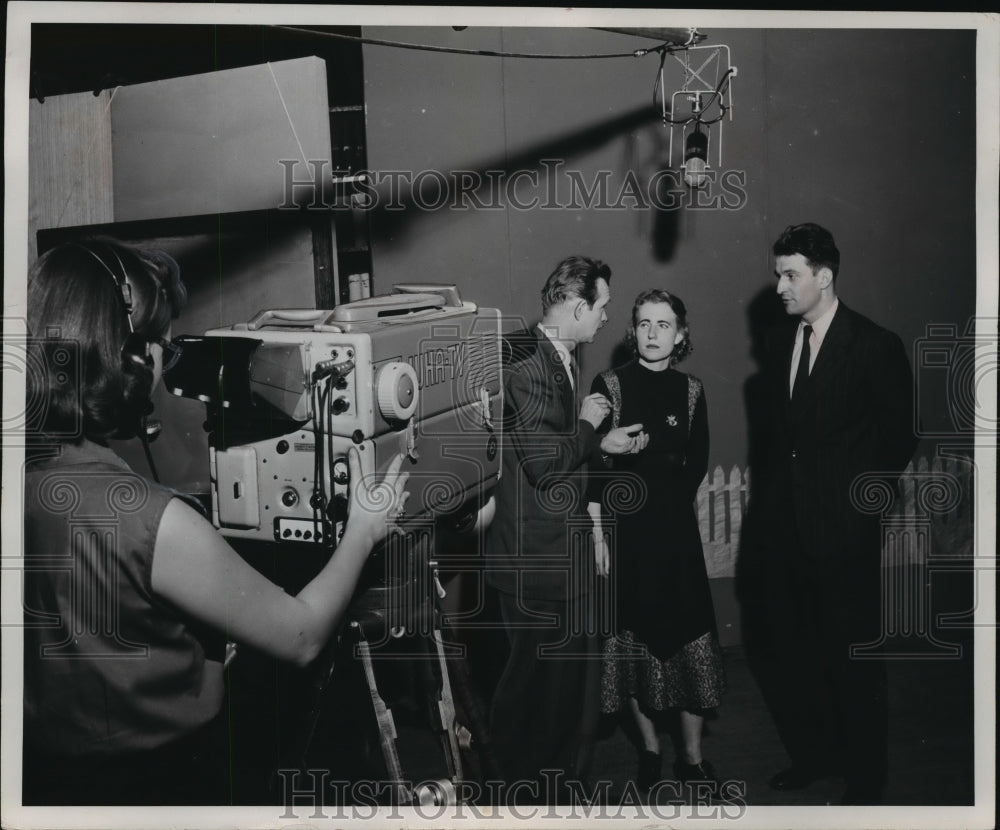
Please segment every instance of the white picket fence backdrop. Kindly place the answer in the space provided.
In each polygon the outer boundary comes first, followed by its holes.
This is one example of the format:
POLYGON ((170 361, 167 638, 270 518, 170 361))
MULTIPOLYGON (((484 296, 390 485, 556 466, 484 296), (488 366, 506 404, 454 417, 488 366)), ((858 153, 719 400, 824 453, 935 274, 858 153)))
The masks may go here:
MULTIPOLYGON (((932 459, 921 457, 908 465, 901 478, 900 492, 887 518, 897 542, 901 535, 913 536, 913 544, 900 544, 892 551, 892 564, 900 564, 899 551, 904 550, 908 563, 921 564, 928 554, 927 545, 917 543, 918 536, 926 540, 929 527, 930 556, 960 557, 972 555, 973 489, 973 465, 971 459, 937 456, 932 459)), ((698 488, 696 504, 707 567, 710 578, 734 576, 735 564, 738 557, 743 517, 746 513, 750 493, 751 471, 734 465, 727 475, 720 465, 709 471, 698 488)), ((883 550, 884 564, 888 550, 883 550)))

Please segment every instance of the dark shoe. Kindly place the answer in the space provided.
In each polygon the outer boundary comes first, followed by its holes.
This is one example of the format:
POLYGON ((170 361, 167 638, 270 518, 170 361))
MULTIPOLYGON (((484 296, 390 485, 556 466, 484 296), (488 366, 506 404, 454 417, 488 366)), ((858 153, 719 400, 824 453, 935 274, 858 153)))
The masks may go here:
POLYGON ((676 760, 673 767, 675 779, 683 784, 691 782, 706 782, 712 785, 716 791, 719 783, 715 776, 715 771, 711 764, 706 759, 697 764, 689 764, 680 760, 676 760))
POLYGON ((639 756, 636 784, 640 790, 647 790, 661 780, 662 758, 661 753, 657 753, 647 750, 642 750, 639 756))
POLYGON ((803 789, 823 777, 821 772, 811 767, 793 766, 779 772, 770 779, 769 784, 771 788, 780 791, 791 791, 803 789))

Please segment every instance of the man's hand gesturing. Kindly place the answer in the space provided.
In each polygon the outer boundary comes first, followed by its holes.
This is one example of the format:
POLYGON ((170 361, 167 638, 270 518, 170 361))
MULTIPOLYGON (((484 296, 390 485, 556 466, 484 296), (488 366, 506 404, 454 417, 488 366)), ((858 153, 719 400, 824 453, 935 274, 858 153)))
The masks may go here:
POLYGON ((596 428, 604 421, 611 409, 611 405, 607 398, 603 395, 598 393, 593 393, 584 398, 580 412, 580 419, 588 421, 596 428))
POLYGON ((642 451, 648 444, 650 436, 643 431, 643 424, 639 423, 628 426, 612 429, 601 441, 601 451, 608 455, 635 454, 642 451))

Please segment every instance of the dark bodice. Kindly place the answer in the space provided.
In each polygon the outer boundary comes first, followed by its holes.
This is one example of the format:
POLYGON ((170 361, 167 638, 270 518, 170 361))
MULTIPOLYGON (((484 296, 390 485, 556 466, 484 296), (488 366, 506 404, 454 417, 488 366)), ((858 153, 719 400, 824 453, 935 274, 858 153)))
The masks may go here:
MULTIPOLYGON (((658 502, 665 498, 692 501, 707 469, 709 436, 704 392, 699 394, 691 407, 689 376, 673 369, 658 372, 648 369, 635 360, 615 370, 621 390, 621 410, 619 426, 641 423, 650 440, 645 450, 636 455, 615 456, 610 459, 612 470, 637 474, 645 481, 651 498, 658 502)), ((612 397, 603 377, 597 376, 591 390, 612 397)), ((611 415, 598 430, 606 433, 611 427, 611 415)), ((593 500, 600 500, 599 495, 592 491, 593 500)))

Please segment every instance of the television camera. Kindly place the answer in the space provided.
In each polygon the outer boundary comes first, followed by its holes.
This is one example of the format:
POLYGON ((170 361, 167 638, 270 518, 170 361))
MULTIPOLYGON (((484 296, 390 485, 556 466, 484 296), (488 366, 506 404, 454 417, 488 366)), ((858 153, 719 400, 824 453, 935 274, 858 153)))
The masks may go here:
POLYGON ((462 301, 453 286, 396 285, 391 293, 325 310, 265 310, 248 322, 206 332, 204 336, 179 336, 183 358, 163 377, 172 394, 204 401, 208 408, 213 521, 226 536, 334 547, 345 516, 349 483, 346 453, 351 444, 360 447, 364 476, 382 471, 398 451, 410 460, 410 495, 404 519, 438 518, 459 513, 494 483, 499 470, 500 376, 500 312, 462 301))
MULTIPOLYGON (((435 558, 435 536, 442 524, 470 529, 499 474, 502 405, 500 312, 463 301, 454 285, 400 284, 386 294, 338 306, 332 310, 280 309, 262 311, 248 322, 174 339, 182 348, 180 359, 163 377, 171 393, 206 403, 209 439, 212 520, 223 534, 235 540, 270 541, 291 552, 304 546, 334 552, 344 526, 351 487, 347 451, 358 446, 364 476, 379 475, 399 452, 406 456, 409 498, 397 533, 369 559, 379 579, 363 579, 347 619, 355 662, 360 662, 378 728, 383 762, 397 803, 427 799, 427 790, 408 790, 397 744, 391 691, 380 687, 378 667, 390 682, 402 658, 424 660, 434 671, 420 670, 433 687, 430 707, 448 773, 432 791, 446 798, 463 774, 449 660, 438 625, 437 600, 442 593, 435 558)), ((317 702, 300 754, 302 765, 322 710, 317 702)), ((334 671, 330 664, 316 693, 319 702, 334 671)))

